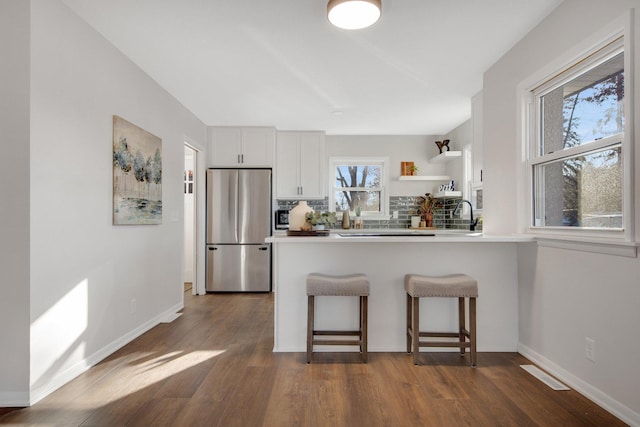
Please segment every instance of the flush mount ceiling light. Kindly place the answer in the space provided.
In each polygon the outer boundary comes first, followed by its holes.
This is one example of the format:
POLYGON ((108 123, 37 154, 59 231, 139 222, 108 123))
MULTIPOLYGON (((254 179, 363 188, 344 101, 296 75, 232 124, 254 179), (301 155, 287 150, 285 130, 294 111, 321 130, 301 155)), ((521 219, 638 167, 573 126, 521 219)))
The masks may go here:
POLYGON ((334 25, 340 28, 347 29, 361 29, 369 26, 375 23, 379 18, 381 14, 381 0, 329 0, 327 7, 328 20, 334 25))

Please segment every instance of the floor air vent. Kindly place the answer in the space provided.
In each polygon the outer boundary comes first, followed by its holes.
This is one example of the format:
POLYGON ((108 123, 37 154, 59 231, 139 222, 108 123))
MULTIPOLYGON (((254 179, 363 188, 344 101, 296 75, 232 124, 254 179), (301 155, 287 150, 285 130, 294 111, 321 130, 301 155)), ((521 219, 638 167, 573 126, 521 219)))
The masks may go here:
POLYGON ((570 390, 570 388, 565 385, 541 370, 537 367, 533 365, 520 365, 521 367, 535 377, 554 390, 570 390))

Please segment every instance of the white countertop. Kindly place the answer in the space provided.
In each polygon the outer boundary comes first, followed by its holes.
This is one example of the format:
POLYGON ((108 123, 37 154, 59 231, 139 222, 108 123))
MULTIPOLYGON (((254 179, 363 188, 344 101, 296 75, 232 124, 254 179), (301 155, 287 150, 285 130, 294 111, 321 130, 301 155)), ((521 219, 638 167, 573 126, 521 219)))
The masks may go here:
POLYGON ((347 230, 333 229, 328 236, 287 236, 286 231, 276 231, 273 236, 266 239, 266 243, 316 243, 320 244, 327 243, 444 243, 460 242, 464 243, 509 242, 531 242, 535 241, 534 237, 519 235, 486 235, 481 232, 472 232, 464 230, 419 230, 397 229, 373 229, 347 230), (407 233, 411 235, 397 236, 384 235, 391 233, 407 233), (362 233, 371 234, 381 234, 377 236, 354 236, 362 233), (346 236, 342 234, 350 234, 353 236, 346 236))

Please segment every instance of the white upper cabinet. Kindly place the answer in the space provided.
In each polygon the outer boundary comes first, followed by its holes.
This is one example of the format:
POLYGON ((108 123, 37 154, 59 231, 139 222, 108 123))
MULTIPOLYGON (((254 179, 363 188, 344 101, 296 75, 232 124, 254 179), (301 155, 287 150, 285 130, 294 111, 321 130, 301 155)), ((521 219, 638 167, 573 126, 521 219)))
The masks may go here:
POLYGON ((325 136, 324 132, 316 131, 284 131, 277 132, 276 153, 276 165, 275 174, 276 186, 275 197, 279 199, 320 199, 325 197, 324 184, 324 156, 325 136))
POLYGON ((273 167, 273 162, 275 139, 275 128, 269 127, 208 127, 209 160, 208 167, 273 167))

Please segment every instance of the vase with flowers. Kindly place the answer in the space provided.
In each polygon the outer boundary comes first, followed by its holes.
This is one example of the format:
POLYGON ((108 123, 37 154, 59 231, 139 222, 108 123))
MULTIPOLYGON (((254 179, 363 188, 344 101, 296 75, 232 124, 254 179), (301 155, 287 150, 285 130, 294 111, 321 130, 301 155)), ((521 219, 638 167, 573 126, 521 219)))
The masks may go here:
POLYGON ((431 193, 425 193, 425 196, 418 196, 416 199, 417 208, 419 216, 421 217, 421 221, 425 221, 425 226, 429 228, 433 226, 433 215, 434 211, 437 206, 437 198, 433 197, 431 193))

